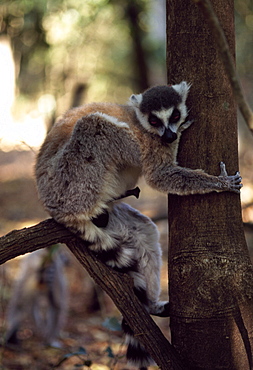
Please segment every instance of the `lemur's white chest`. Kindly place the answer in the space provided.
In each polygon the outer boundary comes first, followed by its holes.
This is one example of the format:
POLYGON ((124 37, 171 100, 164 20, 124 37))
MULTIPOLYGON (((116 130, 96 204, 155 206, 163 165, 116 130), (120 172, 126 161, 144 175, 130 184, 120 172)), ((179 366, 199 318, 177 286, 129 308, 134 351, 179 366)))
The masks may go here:
POLYGON ((119 176, 120 188, 122 187, 124 188, 124 192, 123 193, 130 189, 134 188, 137 182, 139 177, 140 177, 141 171, 139 167, 129 167, 119 172, 119 176))
POLYGON ((105 202, 112 201, 110 200, 116 199, 125 194, 127 190, 130 190, 134 188, 141 174, 141 169, 138 167, 128 167, 121 170, 116 170, 112 176, 112 173, 108 173, 105 180, 105 186, 103 190, 103 198, 105 202))

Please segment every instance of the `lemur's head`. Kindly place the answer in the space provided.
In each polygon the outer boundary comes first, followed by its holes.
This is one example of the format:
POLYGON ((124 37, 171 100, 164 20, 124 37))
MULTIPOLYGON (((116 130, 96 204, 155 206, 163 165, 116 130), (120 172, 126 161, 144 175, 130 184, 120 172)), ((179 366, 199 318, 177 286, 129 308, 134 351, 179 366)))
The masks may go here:
POLYGON ((191 86, 184 81, 179 84, 168 86, 156 86, 149 89, 141 94, 130 96, 130 103, 135 109, 137 117, 143 127, 148 131, 161 137, 164 142, 171 143, 177 139, 177 133, 179 128, 186 118, 187 114, 186 100, 190 87, 191 86))

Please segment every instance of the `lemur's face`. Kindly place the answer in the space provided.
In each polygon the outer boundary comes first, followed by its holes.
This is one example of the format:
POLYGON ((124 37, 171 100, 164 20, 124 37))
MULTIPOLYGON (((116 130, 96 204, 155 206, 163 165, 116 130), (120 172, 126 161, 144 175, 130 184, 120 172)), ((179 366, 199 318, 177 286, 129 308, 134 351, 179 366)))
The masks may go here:
POLYGON ((185 103, 190 86, 185 82, 181 82, 180 84, 171 86, 157 86, 149 89, 142 94, 134 95, 130 96, 130 102, 135 108, 137 117, 143 127, 148 131, 161 137, 162 141, 167 143, 171 143, 177 139, 177 133, 180 126, 185 120, 187 116, 187 108, 185 103))

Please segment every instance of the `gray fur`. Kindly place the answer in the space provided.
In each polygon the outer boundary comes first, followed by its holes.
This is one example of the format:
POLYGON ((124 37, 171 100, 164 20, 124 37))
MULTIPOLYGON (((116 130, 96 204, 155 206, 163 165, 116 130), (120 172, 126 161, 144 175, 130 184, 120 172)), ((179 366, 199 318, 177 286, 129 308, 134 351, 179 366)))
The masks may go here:
MULTIPOLYGON (((162 254, 159 242, 159 233, 154 223, 148 218, 135 209, 124 203, 120 203, 115 205, 110 213, 110 217, 108 225, 106 229, 108 234, 114 241, 113 246, 120 246, 120 255, 116 263, 114 260, 107 262, 112 267, 123 268, 131 264, 132 260, 138 261, 138 272, 132 272, 129 274, 133 277, 135 286, 146 289, 148 299, 151 310, 158 304, 160 292, 160 276, 161 256, 162 254)), ((90 248, 97 250, 97 245, 95 245, 90 248)), ((99 245, 102 250, 104 245, 99 245)))
POLYGON ((26 319, 32 320, 37 333, 45 343, 54 346, 59 346, 59 340, 60 332, 65 322, 68 300, 68 292, 66 278, 64 272, 64 268, 67 260, 60 250, 56 251, 50 258, 49 249, 41 249, 26 256, 22 262, 20 274, 17 279, 7 311, 7 315, 6 319, 7 323, 6 343, 15 344, 16 334, 18 330, 23 328, 23 324, 26 319))

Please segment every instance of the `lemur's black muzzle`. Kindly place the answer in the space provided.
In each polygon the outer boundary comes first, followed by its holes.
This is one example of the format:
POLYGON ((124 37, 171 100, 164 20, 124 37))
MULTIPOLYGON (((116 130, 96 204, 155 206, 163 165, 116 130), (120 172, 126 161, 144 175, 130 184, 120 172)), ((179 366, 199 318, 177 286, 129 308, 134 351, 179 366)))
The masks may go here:
POLYGON ((166 128, 164 134, 162 136, 162 141, 166 143, 171 143, 177 139, 177 134, 173 132, 170 128, 166 128))

